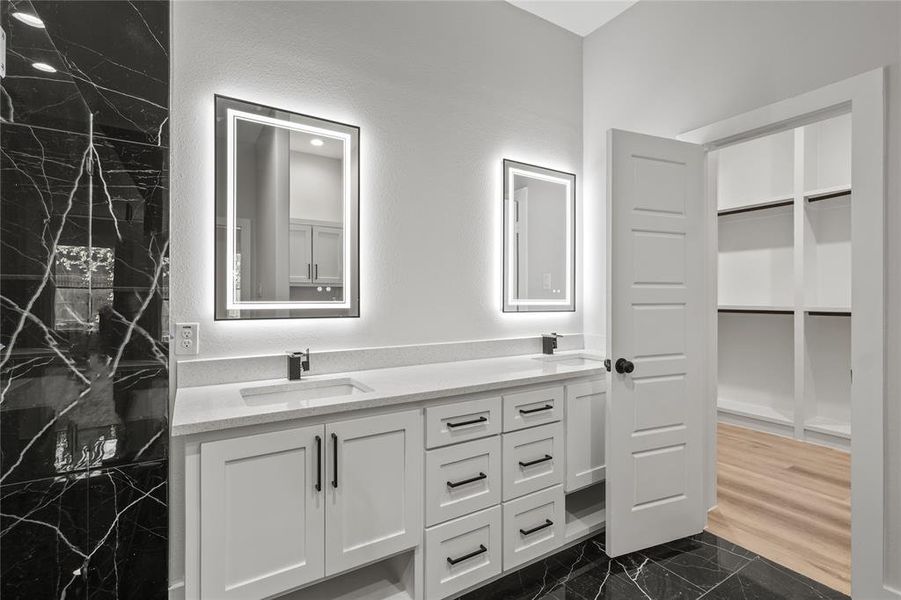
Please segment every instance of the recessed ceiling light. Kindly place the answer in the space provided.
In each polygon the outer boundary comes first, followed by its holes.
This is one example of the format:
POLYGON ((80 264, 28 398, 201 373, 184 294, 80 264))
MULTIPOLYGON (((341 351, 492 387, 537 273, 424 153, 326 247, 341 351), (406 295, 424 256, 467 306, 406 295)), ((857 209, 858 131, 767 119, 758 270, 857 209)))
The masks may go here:
POLYGON ((52 66, 46 63, 40 62, 36 62, 32 64, 32 67, 38 70, 49 73, 54 73, 58 71, 52 66))
POLYGON ((33 27, 45 29, 45 25, 42 19, 33 14, 21 12, 13 12, 12 16, 21 22, 33 27))
POLYGON ((324 145, 324 141, 318 138, 314 138, 310 140, 310 143, 314 146, 318 146, 316 147, 322 146, 324 145))

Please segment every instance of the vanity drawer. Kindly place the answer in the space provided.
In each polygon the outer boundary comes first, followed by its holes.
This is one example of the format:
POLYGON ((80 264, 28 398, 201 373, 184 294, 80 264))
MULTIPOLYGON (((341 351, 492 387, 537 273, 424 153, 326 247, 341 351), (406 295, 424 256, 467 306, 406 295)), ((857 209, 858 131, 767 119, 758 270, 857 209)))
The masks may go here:
POLYGON ((488 397, 426 408, 426 448, 432 448, 493 435, 501 431, 501 397, 488 397))
POLYGON ((503 500, 507 501, 548 487, 562 483, 564 472, 564 447, 563 424, 559 422, 504 434, 502 446, 503 450, 503 500))
POLYGON ((503 395, 504 415, 503 431, 512 431, 561 420, 563 415, 564 395, 564 387, 562 385, 503 395))
POLYGON ((501 441, 498 435, 488 438, 428 451, 426 455, 426 524, 429 526, 498 504, 501 499, 501 441))
POLYGON ((501 506, 495 507, 425 530, 425 597, 431 600, 437 600, 454 594, 501 573, 502 549, 502 537, 501 533, 502 519, 501 506))
POLYGON ((565 520, 564 493, 562 485, 558 485, 508 502, 503 505, 504 546, 504 569, 508 570, 553 550, 563 544, 565 535, 565 520))

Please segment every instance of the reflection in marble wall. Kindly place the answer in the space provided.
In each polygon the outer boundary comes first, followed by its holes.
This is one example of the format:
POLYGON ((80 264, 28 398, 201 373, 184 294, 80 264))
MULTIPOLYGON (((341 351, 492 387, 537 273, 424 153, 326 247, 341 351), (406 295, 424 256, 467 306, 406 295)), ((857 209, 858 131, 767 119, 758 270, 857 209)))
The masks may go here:
POLYGON ((7 75, 0 90, 0 460, 0 595, 4 598, 162 598, 166 597, 168 392, 168 2, 84 2, 16 0, 0 3, 0 22, 7 36, 7 75), (38 15, 46 28, 32 27, 12 17, 17 12, 38 15), (51 73, 33 68, 40 61, 57 69, 51 73))

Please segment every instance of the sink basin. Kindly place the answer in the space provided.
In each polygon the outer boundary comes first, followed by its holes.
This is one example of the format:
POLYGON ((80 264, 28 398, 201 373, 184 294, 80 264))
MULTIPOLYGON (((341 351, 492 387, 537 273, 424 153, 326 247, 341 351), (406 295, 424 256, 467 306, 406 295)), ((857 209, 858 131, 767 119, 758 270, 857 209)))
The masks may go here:
POLYGON ((533 359, 557 365, 576 367, 585 366, 598 366, 603 365, 603 358, 589 355, 579 354, 572 354, 568 355, 552 355, 537 357, 533 359))
POLYGON ((374 391, 370 387, 350 378, 341 378, 340 379, 309 381, 303 381, 241 389, 241 395, 246 404, 251 406, 302 403, 328 398, 333 398, 374 391))

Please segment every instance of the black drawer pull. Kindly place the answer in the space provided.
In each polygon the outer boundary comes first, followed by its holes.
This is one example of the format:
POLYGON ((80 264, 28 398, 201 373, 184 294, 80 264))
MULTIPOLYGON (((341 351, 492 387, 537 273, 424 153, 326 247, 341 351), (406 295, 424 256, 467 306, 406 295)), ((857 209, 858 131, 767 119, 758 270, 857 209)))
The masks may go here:
POLYGON ((455 488, 461 486, 478 481, 488 478, 486 474, 480 471, 479 475, 468 479, 456 482, 447 481, 447 486, 451 488, 455 488))
POLYGON ((542 458, 541 458, 530 461, 525 462, 521 461, 519 463, 520 467, 527 467, 542 463, 547 461, 552 460, 552 456, 547 454, 542 458))
POLYGON ((545 523, 537 526, 528 530, 520 529, 520 533, 524 536, 527 536, 549 527, 553 526, 552 520, 546 519, 545 523))
POLYGON ((453 566, 459 563, 475 557, 486 552, 487 552, 487 548, 483 545, 480 544, 479 549, 461 557, 454 559, 447 557, 448 563, 453 566))
POLYGON ((449 428, 454 428, 469 425, 486 422, 488 421, 488 418, 484 416, 480 416, 480 417, 470 420, 457 423, 453 423, 449 422, 445 425, 449 428))
POLYGON ((553 405, 547 404, 545 406, 532 409, 519 409, 520 414, 524 414, 523 415, 535 413, 553 409, 553 405))
POLYGON ((322 477, 322 441, 321 437, 317 435, 315 438, 316 445, 317 477, 317 481, 315 485, 316 492, 321 491, 322 477))

